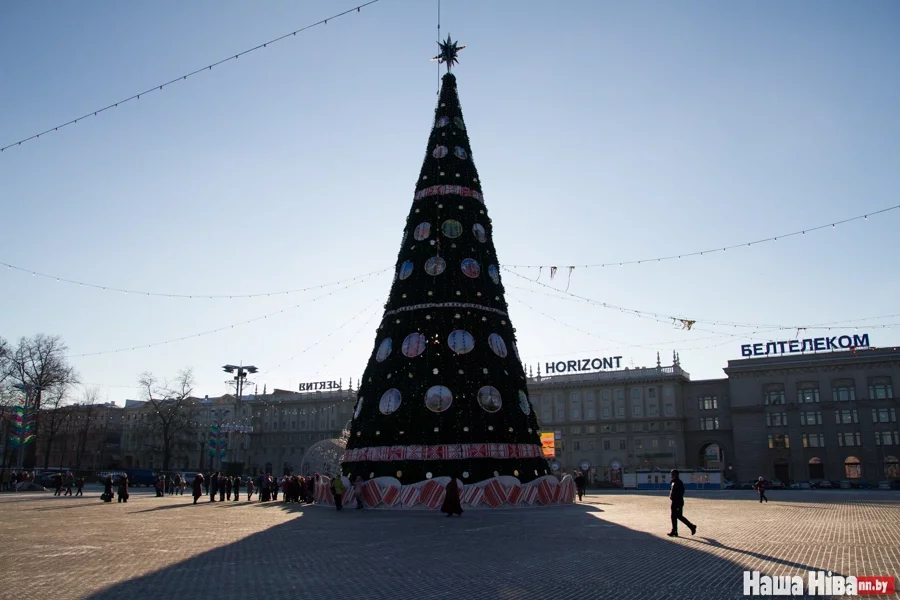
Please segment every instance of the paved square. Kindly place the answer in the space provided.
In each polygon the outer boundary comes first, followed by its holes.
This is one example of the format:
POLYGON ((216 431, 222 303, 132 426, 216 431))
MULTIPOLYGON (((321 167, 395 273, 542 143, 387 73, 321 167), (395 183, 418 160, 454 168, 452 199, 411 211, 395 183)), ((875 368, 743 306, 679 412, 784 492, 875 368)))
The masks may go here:
POLYGON ((700 526, 696 536, 669 539, 668 501, 662 493, 614 492, 588 495, 587 502, 572 507, 467 512, 459 519, 432 512, 361 511, 255 502, 191 504, 189 497, 154 498, 152 494, 134 493, 127 504, 103 504, 94 490, 83 498, 56 498, 49 494, 0 494, 0 571, 4 575, 0 598, 203 598, 253 600, 350 598, 397 599, 742 598, 742 570, 759 570, 770 575, 802 575, 821 568, 845 575, 900 575, 900 494, 894 491, 808 491, 771 491, 771 503, 760 505, 751 491, 688 492, 685 515, 700 526))

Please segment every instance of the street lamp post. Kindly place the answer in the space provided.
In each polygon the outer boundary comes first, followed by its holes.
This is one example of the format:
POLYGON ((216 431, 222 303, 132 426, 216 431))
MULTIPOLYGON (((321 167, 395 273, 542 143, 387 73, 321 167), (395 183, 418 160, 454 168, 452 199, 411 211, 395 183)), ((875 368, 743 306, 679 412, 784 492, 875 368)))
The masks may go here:
POLYGON ((39 394, 44 389, 42 386, 29 384, 15 384, 13 387, 25 393, 25 400, 23 409, 22 424, 19 433, 19 445, 17 455, 17 470, 20 471, 24 468, 26 430, 26 428, 29 418, 31 392, 35 391, 39 394))
MULTIPOLYGON (((235 422, 239 422, 241 427, 243 426, 243 414, 241 409, 241 405, 243 389, 248 374, 254 374, 258 372, 258 368, 252 365, 245 366, 241 365, 236 366, 228 364, 223 366, 223 370, 228 373, 234 374, 233 381, 236 390, 235 403, 235 413, 237 418, 235 422)), ((229 447, 229 453, 233 459, 241 459, 234 447, 229 447)), ((240 437, 237 439, 243 439, 243 429, 236 430, 240 437)))

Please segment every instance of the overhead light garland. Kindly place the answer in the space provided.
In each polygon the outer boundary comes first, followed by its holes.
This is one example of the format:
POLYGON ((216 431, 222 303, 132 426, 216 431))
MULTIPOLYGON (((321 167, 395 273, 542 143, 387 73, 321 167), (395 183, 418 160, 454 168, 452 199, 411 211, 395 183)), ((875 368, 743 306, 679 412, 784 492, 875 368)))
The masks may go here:
POLYGON ((233 55, 178 77, 162 84, 154 86, 147 90, 86 114, 74 119, 0 148, 0 153, 15 146, 20 146, 26 142, 37 139, 44 135, 57 131, 62 128, 75 124, 90 117, 95 117, 102 113, 117 107, 128 102, 138 100, 142 97, 153 92, 158 92, 174 84, 185 80, 189 77, 211 70, 215 67, 255 51, 266 48, 270 45, 296 35, 314 27, 327 24, 329 20, 333 20, 353 12, 360 12, 362 8, 374 4, 380 0, 373 0, 306 26, 233 55))
MULTIPOLYGON (((806 234, 825 229, 833 229, 840 225, 859 220, 863 220, 892 211, 900 209, 900 205, 895 205, 883 209, 826 224, 795 231, 788 233, 722 247, 716 247, 705 250, 674 254, 645 259, 587 264, 565 265, 561 268, 566 268, 570 277, 575 268, 598 268, 652 263, 706 255, 722 252, 729 250, 752 246, 806 234)), ((526 268, 539 270, 538 278, 544 269, 549 269, 551 281, 555 276, 559 266, 534 264, 506 264, 507 268, 526 268)))
POLYGON ((104 355, 150 348, 158 346, 165 345, 216 333, 259 321, 290 311, 305 305, 333 295, 338 292, 341 292, 362 282, 366 279, 359 279, 351 283, 331 292, 326 293, 271 313, 229 325, 164 341, 106 351, 68 355, 68 358, 73 358, 104 355))

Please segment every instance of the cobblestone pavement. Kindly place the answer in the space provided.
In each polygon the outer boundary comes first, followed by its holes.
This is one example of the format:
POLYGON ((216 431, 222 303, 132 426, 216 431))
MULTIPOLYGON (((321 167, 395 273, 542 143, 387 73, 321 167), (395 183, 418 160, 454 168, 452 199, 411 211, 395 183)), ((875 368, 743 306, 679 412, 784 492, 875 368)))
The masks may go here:
POLYGON ((103 504, 94 490, 83 498, 57 498, 49 494, 0 494, 0 598, 94 598, 100 600, 180 597, 251 600, 358 598, 391 600, 406 599, 731 598, 742 597, 742 570, 757 570, 772 575, 806 575, 807 570, 826 569, 845 575, 900 575, 900 494, 891 491, 770 491, 771 503, 760 505, 750 491, 689 492, 684 514, 700 526, 696 536, 668 539, 668 504, 664 493, 615 492, 590 494, 583 503, 571 507, 468 511, 460 518, 424 511, 335 510, 331 508, 241 501, 192 505, 189 497, 154 498, 151 494, 135 493, 127 504, 103 504))

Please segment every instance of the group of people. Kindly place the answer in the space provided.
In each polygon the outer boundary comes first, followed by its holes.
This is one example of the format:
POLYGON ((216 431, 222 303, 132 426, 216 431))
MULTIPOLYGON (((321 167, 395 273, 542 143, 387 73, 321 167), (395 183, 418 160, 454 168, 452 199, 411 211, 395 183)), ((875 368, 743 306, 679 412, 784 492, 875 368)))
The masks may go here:
POLYGON ((157 497, 163 497, 166 495, 183 495, 187 484, 182 475, 178 473, 173 476, 172 474, 159 475, 155 484, 156 494, 157 497))
POLYGON ((104 479, 104 492, 101 496, 102 500, 107 503, 111 503, 114 497, 114 488, 115 490, 115 495, 118 499, 118 503, 127 503, 129 496, 129 482, 127 474, 123 473, 119 476, 117 483, 111 474, 104 479))
POLYGON ((77 487, 77 491, 74 495, 77 496, 83 496, 83 489, 85 481, 83 477, 75 478, 72 472, 68 472, 64 478, 62 473, 57 472, 54 477, 55 496, 73 496, 73 491, 73 487, 77 487), (62 493, 63 487, 65 487, 65 494, 62 493))
POLYGON ((270 474, 261 472, 257 477, 230 476, 218 471, 205 477, 198 472, 192 483, 192 493, 195 505, 203 495, 209 495, 211 502, 220 501, 239 501, 241 488, 245 488, 247 501, 252 501, 255 493, 258 500, 264 502, 277 501, 280 492, 283 502, 310 503, 314 502, 314 487, 319 478, 318 473, 314 476, 285 476, 280 479, 270 474))
POLYGON ((0 473, 0 491, 16 491, 20 483, 27 482, 34 483, 35 479, 35 473, 24 471, 19 472, 7 469, 3 469, 0 473))

